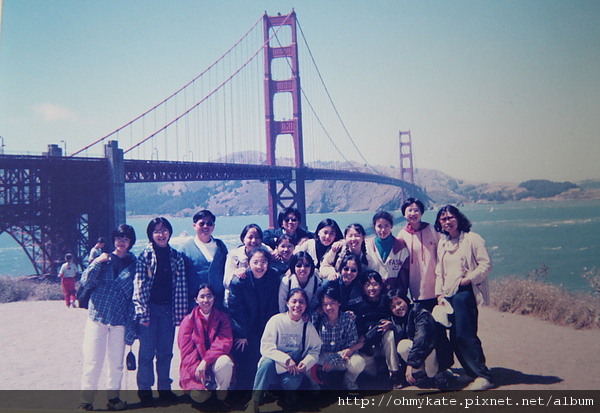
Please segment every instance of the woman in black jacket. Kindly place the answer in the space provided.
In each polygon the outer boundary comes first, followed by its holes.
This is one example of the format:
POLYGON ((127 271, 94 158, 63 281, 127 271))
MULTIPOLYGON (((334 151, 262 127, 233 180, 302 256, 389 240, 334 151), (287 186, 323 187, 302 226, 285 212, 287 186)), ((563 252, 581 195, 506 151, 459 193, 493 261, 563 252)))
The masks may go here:
MULTIPOLYGON (((409 298, 398 290, 391 290, 387 296, 387 301, 392 314, 391 318, 397 352, 405 363, 405 373, 404 377, 408 385, 414 385, 428 378, 435 378, 436 386, 440 389, 446 389, 448 385, 444 373, 453 363, 448 357, 450 346, 445 334, 438 334, 436 322, 430 312, 422 306, 413 306, 409 298)), ((403 383, 398 379, 394 384, 394 388, 403 388, 403 383)), ((393 380, 399 378, 392 376, 393 380)))
POLYGON ((251 390, 253 384, 258 362, 260 358, 260 341, 266 324, 271 317, 279 312, 278 306, 279 276, 269 265, 271 258, 270 254, 266 249, 259 248, 249 252, 249 267, 246 271, 244 279, 235 275, 230 285, 229 308, 233 329, 234 341, 232 353, 236 367, 236 389, 251 390))

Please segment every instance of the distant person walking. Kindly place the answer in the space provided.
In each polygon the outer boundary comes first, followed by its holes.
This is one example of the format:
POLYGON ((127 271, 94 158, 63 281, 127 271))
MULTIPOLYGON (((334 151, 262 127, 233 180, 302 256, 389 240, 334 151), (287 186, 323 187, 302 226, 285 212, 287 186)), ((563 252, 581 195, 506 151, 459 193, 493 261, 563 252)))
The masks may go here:
POLYGON ((76 301, 76 295, 75 280, 78 273, 77 267, 74 263, 74 256, 70 253, 68 253, 64 256, 66 261, 61 267, 58 275, 61 280, 61 284, 67 308, 75 307, 76 301))
POLYGON ((109 410, 125 410, 126 404, 118 397, 123 373, 123 364, 125 345, 132 345, 136 337, 136 330, 132 297, 136 258, 130 251, 136 240, 135 230, 130 226, 122 223, 112 234, 114 250, 111 254, 104 253, 97 257, 83 273, 81 282, 84 288, 92 289, 89 302, 89 316, 86 322, 83 345, 83 372, 81 382, 81 401, 80 410, 93 410, 93 404, 105 358, 107 362, 107 394, 109 410))
POLYGON ((90 251, 88 259, 88 265, 92 263, 95 259, 101 255, 104 251, 106 241, 103 237, 99 237, 95 245, 90 251))

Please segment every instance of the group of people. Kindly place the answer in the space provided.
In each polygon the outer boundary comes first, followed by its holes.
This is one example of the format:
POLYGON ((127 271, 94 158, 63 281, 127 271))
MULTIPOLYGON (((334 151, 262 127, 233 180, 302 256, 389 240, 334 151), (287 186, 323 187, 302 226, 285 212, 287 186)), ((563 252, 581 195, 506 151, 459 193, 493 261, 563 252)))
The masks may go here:
POLYGON ((334 219, 323 219, 312 234, 302 228, 302 216, 296 208, 285 208, 278 216, 279 229, 263 231, 256 223, 245 226, 240 235, 241 246, 230 252, 222 241, 212 236, 217 218, 207 209, 193 215, 194 236, 177 251, 169 245, 173 230, 167 218, 156 217, 147 225, 148 244, 137 258, 130 251, 137 239, 132 227, 123 223, 112 234, 113 251, 96 256, 82 275, 82 286, 91 290, 84 342, 84 369, 82 379, 82 410, 92 410, 95 392, 105 357, 108 362, 109 410, 122 410, 127 406, 119 397, 125 347, 139 338, 138 394, 143 407, 155 404, 151 388, 156 384, 160 401, 171 403, 179 399, 171 390, 170 368, 177 325, 177 342, 181 353, 180 386, 195 403, 204 403, 214 394, 217 402, 225 403, 228 389, 249 390, 248 411, 257 411, 266 391, 274 387, 286 390, 331 388, 360 389, 356 379, 362 374, 376 375, 386 371, 393 389, 428 382, 444 390, 455 377, 449 370, 457 356, 472 390, 486 390, 493 385, 477 332, 478 306, 488 303, 487 277, 492 265, 482 237, 470 231, 471 223, 456 207, 449 205, 439 209, 434 225, 423 222, 424 204, 411 197, 400 208, 408 224, 393 237, 394 217, 385 210, 375 213, 372 223, 375 235, 369 239, 362 224, 350 224, 343 233, 334 219))

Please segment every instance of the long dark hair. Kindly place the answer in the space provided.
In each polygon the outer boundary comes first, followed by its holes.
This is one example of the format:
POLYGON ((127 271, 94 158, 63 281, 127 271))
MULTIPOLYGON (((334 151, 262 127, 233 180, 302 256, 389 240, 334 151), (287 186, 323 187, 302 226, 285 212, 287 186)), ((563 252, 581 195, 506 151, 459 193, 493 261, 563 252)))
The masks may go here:
POLYGON ((334 242, 338 241, 343 238, 343 235, 341 230, 339 226, 335 220, 328 218, 326 218, 319 222, 319 223, 316 228, 314 235, 315 240, 319 241, 319 239, 318 234, 320 230, 326 227, 332 227, 335 233, 335 238, 333 242, 334 242))
POLYGON ((472 225, 465 215, 460 212, 459 209, 452 205, 447 205, 439 209, 437 214, 434 226, 435 230, 442 233, 448 235, 448 233, 442 229, 442 227, 439 221, 441 217, 444 213, 449 213, 456 217, 458 224, 457 228, 459 232, 469 232, 472 225))

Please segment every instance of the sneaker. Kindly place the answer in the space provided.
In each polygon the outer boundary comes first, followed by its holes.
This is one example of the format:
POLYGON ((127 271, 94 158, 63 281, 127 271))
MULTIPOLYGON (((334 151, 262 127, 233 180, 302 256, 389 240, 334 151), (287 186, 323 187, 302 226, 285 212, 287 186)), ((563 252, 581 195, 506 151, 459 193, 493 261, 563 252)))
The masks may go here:
POLYGON ((254 400, 251 399, 246 406, 246 408, 244 411, 244 413, 258 413, 260 412, 258 403, 254 400))
POLYGON ((113 411, 120 411, 125 410, 127 406, 125 402, 124 402, 117 397, 112 399, 108 400, 107 406, 108 410, 113 411))
POLYGON ((89 411, 94 411, 92 403, 89 403, 83 402, 78 406, 78 410, 89 411))
POLYGON ((356 382, 357 381, 352 381, 346 378, 344 378, 344 382, 343 380, 344 385, 348 391, 357 391, 359 388, 356 382))
POLYGON ((406 382, 404 375, 399 371, 390 371, 389 375, 392 386, 392 389, 401 389, 405 387, 407 383, 406 382))
POLYGON ((483 391, 491 388, 493 385, 489 380, 483 377, 478 377, 464 390, 477 391, 483 391))
POLYGON ((166 403, 173 404, 178 402, 178 396, 170 390, 160 390, 158 391, 159 395, 159 400, 166 403))
POLYGON ((211 392, 207 390, 193 390, 191 391, 190 391, 189 395, 193 402, 200 404, 206 402, 211 396, 211 392))
POLYGON ((153 390, 139 390, 138 392, 138 396, 140 399, 140 403, 142 407, 152 407, 155 405, 153 396, 152 391, 153 390))
POLYGON ((443 391, 449 389, 449 384, 444 371, 441 372, 439 372, 435 375, 434 380, 435 384, 438 389, 443 391))

